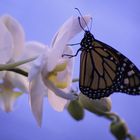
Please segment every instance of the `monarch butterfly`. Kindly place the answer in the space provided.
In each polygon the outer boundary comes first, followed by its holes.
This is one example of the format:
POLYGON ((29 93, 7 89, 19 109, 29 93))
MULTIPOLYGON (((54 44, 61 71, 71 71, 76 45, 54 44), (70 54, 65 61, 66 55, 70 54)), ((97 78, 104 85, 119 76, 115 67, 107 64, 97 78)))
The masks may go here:
MULTIPOLYGON (((62 56, 66 56, 73 57, 77 56, 78 52, 81 51, 80 60, 80 69, 79 88, 80 90, 83 94, 92 99, 99 99, 103 97, 107 97, 113 93, 116 92, 121 92, 132 95, 140 95, 140 72, 138 68, 126 57, 118 51, 110 46, 94 38, 93 34, 88 30, 83 29, 81 25, 80 18, 81 17, 78 17, 80 26, 85 32, 84 36, 80 43, 80 47, 75 55, 71 55, 65 54, 62 56)), ((77 9, 79 12, 81 16, 79 9, 77 9)))

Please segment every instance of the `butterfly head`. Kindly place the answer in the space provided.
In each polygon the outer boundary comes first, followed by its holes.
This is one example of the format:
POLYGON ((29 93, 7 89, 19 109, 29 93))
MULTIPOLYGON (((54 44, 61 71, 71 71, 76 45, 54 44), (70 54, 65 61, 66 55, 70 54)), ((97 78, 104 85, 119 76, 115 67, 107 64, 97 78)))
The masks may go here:
POLYGON ((81 47, 89 49, 90 47, 91 49, 94 39, 94 38, 93 34, 89 31, 85 31, 84 37, 81 42, 81 44, 80 42, 81 47))
MULTIPOLYGON (((83 38, 80 43, 82 50, 87 50, 88 52, 91 48, 92 49, 94 38, 93 34, 90 32, 92 26, 89 28, 87 23, 83 16, 78 8, 74 8, 77 10, 81 17, 78 17, 79 24, 81 28, 85 33, 83 38), (82 23, 86 25, 84 26, 88 29, 85 29, 82 25, 81 20, 84 22, 82 23)), ((91 17, 91 21, 92 23, 92 19, 91 17)))

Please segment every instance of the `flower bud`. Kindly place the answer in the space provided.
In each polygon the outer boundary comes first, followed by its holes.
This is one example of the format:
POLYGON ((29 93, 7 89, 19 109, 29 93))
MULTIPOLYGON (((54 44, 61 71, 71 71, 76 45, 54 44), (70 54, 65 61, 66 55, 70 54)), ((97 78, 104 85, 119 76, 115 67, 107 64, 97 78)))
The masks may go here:
POLYGON ((109 112, 111 110, 111 106, 112 106, 110 98, 103 98, 99 100, 98 99, 96 100, 92 100, 87 97, 81 93, 80 93, 79 97, 79 101, 82 106, 89 111, 97 114, 98 115, 103 115, 103 112, 109 112))
POLYGON ((116 122, 112 122, 110 126, 110 130, 111 132, 117 139, 122 140, 126 138, 128 133, 128 129, 124 121, 120 120, 122 121, 116 122))
POLYGON ((67 109, 69 113, 74 119, 78 121, 83 119, 84 117, 84 109, 83 108, 78 101, 79 100, 74 100, 70 102, 67 109))

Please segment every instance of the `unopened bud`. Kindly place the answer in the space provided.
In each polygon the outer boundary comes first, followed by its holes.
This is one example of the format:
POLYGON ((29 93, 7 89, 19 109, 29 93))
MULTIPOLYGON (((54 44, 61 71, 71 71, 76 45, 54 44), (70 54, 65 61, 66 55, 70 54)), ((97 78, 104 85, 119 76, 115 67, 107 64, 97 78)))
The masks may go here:
POLYGON ((116 122, 112 122, 110 126, 110 130, 113 135, 118 139, 120 140, 124 140, 127 136, 128 132, 128 129, 124 121, 120 120, 122 121, 116 122))
POLYGON ((83 119, 84 117, 84 110, 80 103, 76 100, 74 100, 70 102, 67 109, 68 109, 69 114, 76 120, 78 121, 83 119))
POLYGON ((111 102, 110 98, 103 98, 99 100, 100 99, 94 100, 92 100, 87 97, 81 93, 80 93, 79 97, 79 101, 83 107, 89 111, 97 114, 98 115, 103 115, 103 112, 110 112, 111 110, 112 103, 111 102))

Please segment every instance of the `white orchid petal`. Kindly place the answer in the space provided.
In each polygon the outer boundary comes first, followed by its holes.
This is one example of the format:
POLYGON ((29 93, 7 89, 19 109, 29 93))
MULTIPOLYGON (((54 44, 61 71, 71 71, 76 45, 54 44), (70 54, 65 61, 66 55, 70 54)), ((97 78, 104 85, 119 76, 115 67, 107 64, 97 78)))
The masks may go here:
MULTIPOLYGON (((55 61, 62 57, 63 52, 65 47, 73 37, 81 31, 82 31, 82 29, 79 24, 78 18, 76 17, 72 17, 66 21, 62 26, 58 32, 56 34, 53 41, 52 42, 52 49, 51 53, 49 57, 50 61, 47 63, 49 63, 48 66, 48 70, 50 71, 54 69, 54 66, 59 62, 55 61)), ((89 16, 83 16, 83 17, 85 20, 88 25, 89 20, 90 22, 91 17, 89 16)), ((83 28, 86 26, 84 21, 81 18, 81 24, 83 28)))
POLYGON ((4 64, 8 62, 11 58, 13 53, 13 40, 11 35, 3 23, 1 19, 0 20, 0 64, 4 64))
POLYGON ((34 77, 40 73, 40 67, 38 67, 35 65, 34 64, 28 74, 28 76, 29 82, 30 82, 36 78, 34 77))
POLYGON ((53 47, 56 40, 58 36, 59 32, 60 31, 57 31, 54 36, 51 43, 51 47, 53 47))
MULTIPOLYGON (((48 88, 49 89, 53 91, 56 95, 62 98, 69 100, 74 100, 78 98, 73 94, 69 93, 69 91, 66 91, 65 93, 65 91, 58 88, 50 81, 48 80, 43 79, 45 80, 43 80, 45 84, 48 88)), ((66 88, 66 90, 67 90, 67 89, 66 88)))
POLYGON ((3 15, 5 16, 1 17, 1 19, 8 31, 11 33, 13 41, 14 46, 13 50, 14 48, 13 57, 15 58, 20 55, 23 49, 24 45, 24 37, 25 39, 24 34, 24 32, 21 25, 20 24, 17 20, 12 17, 8 15, 3 15))
POLYGON ((34 41, 29 41, 31 42, 27 42, 25 45, 25 48, 24 48, 22 53, 20 57, 19 56, 20 60, 30 58, 37 57, 44 52, 44 48, 45 50, 47 46, 44 45, 44 44, 34 41))
POLYGON ((52 42, 53 47, 55 47, 59 46, 59 42, 61 43, 64 38, 66 40, 61 44, 65 43, 64 44, 69 42, 74 36, 83 30, 81 27, 82 26, 84 28, 87 26, 85 23, 86 22, 88 24, 91 19, 91 16, 87 15, 88 16, 83 16, 84 20, 82 18, 80 19, 81 25, 81 26, 80 26, 79 22, 78 17, 72 17, 67 20, 61 27, 55 35, 52 42))
POLYGON ((41 126, 42 120, 43 102, 43 98, 45 94, 46 95, 47 90, 42 81, 41 75, 39 73, 30 83, 30 103, 32 111, 34 115, 39 126, 41 126))
MULTIPOLYGON (((43 53, 44 53, 44 49, 45 51, 47 47, 45 45, 38 42, 33 41, 31 42, 27 42, 20 57, 16 60, 19 61, 31 58, 38 57, 43 53)), ((32 65, 35 60, 33 61, 32 61, 23 65, 22 65, 19 67, 25 70, 29 71, 29 69, 30 69, 32 65)))
POLYGON ((1 81, 3 77, 4 78, 6 71, 1 71, 0 74, 0 79, 1 81))
POLYGON ((29 81, 33 80, 35 76, 41 73, 42 68, 44 68, 45 63, 44 65, 45 61, 47 61, 46 56, 47 53, 48 55, 47 50, 48 52, 48 47, 46 47, 45 49, 46 55, 45 53, 40 55, 32 64, 31 68, 29 72, 28 77, 29 81))
POLYGON ((58 96, 50 90, 48 90, 48 100, 50 104, 53 108, 55 110, 59 112, 62 112, 63 111, 65 106, 68 102, 69 101, 58 96))
MULTIPOLYGON (((68 87, 71 86, 72 78, 71 79, 73 72, 73 68, 74 58, 71 58, 65 57, 64 56, 63 61, 66 61, 67 62, 67 66, 65 70, 61 72, 58 73, 58 78, 57 76, 58 81, 66 81, 68 83, 68 87)), ((69 47, 65 47, 65 49, 63 53, 68 54, 73 54, 73 52, 71 48, 69 47)))
POLYGON ((6 87, 0 94, 0 107, 3 111, 8 112, 9 112, 13 111, 14 105, 17 98, 18 97, 22 94, 20 93, 18 93, 11 90, 7 90, 6 87))
POLYGON ((13 106, 15 99, 3 98, 4 99, 0 98, 0 107, 3 111, 8 112, 14 111, 13 110, 13 106))
POLYGON ((12 72, 7 72, 6 75, 8 79, 9 82, 16 88, 18 88, 21 92, 25 93, 29 93, 29 85, 28 78, 19 74, 12 72))
POLYGON ((83 28, 87 27, 88 23, 90 22, 92 17, 89 15, 85 15, 87 16, 83 16, 83 18, 81 16, 80 20, 81 26, 80 26, 79 21, 77 17, 74 18, 73 25, 72 23, 70 28, 68 28, 70 33, 69 34, 69 38, 68 42, 70 40, 75 36, 82 31, 84 30, 81 28, 82 25, 83 28), (84 20, 82 19, 84 18, 84 20))

